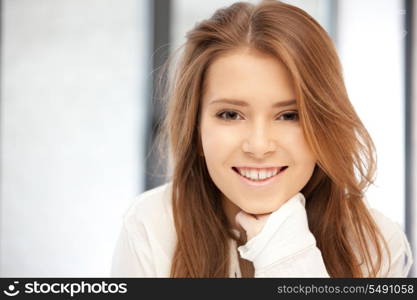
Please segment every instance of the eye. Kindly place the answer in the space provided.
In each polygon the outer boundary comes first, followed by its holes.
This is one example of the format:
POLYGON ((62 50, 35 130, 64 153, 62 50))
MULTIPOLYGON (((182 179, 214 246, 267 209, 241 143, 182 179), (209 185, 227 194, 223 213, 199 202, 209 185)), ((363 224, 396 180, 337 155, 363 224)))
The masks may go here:
POLYGON ((281 114, 278 118, 279 120, 290 121, 297 121, 299 118, 298 112, 289 112, 281 114))
POLYGON ((234 111, 224 111, 219 113, 215 116, 218 117, 220 119, 227 120, 225 121, 236 120, 240 120, 236 118, 238 118, 242 119, 238 113, 234 111))

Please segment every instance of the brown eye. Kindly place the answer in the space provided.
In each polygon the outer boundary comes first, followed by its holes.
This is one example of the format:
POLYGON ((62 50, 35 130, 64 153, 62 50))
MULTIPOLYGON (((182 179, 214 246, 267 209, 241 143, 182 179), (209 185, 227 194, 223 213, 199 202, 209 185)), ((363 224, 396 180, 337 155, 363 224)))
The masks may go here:
POLYGON ((299 117, 297 112, 288 112, 290 113, 285 113, 278 117, 280 118, 277 119, 281 120, 288 121, 296 121, 300 118, 299 117))
POLYGON ((237 113, 233 111, 224 111, 218 114, 217 115, 218 118, 226 120, 239 120, 236 118, 240 118, 240 115, 237 113))

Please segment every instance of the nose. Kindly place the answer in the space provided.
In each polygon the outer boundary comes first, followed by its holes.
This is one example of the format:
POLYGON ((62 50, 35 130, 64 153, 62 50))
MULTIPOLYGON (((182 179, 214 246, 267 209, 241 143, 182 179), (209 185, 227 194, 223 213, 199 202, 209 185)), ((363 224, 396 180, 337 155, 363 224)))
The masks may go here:
POLYGON ((260 159, 273 152, 276 150, 276 143, 271 133, 271 129, 266 126, 262 124, 259 124, 252 129, 253 130, 248 131, 248 136, 244 141, 242 145, 242 150, 252 156, 260 159))

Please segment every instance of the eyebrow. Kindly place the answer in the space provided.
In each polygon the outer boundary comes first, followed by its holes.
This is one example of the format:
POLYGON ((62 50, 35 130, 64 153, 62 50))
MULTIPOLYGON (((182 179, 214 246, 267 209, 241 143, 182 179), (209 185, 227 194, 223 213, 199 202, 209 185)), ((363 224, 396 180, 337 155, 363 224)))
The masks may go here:
MULTIPOLYGON (((214 100, 209 103, 209 105, 217 103, 225 103, 240 106, 246 107, 250 105, 246 102, 242 100, 230 99, 223 98, 221 99, 214 100)), ((273 104, 272 107, 281 107, 290 106, 296 104, 296 100, 295 99, 291 99, 291 100, 280 101, 273 104)))

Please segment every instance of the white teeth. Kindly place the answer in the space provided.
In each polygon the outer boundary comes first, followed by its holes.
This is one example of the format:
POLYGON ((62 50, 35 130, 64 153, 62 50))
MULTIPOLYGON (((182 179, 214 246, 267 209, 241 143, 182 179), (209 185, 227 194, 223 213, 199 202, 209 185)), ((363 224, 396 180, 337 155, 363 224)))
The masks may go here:
POLYGON ((247 170, 243 170, 242 173, 242 175, 246 177, 250 177, 250 172, 247 170))
POLYGON ((242 169, 236 168, 241 175, 247 178, 254 180, 261 180, 274 176, 278 173, 280 168, 276 168, 272 170, 261 170, 258 172, 257 170, 251 169, 253 170, 246 169, 242 169))
POLYGON ((262 169, 259 173, 259 179, 264 179, 268 177, 271 177, 267 174, 270 172, 263 170, 262 169))

